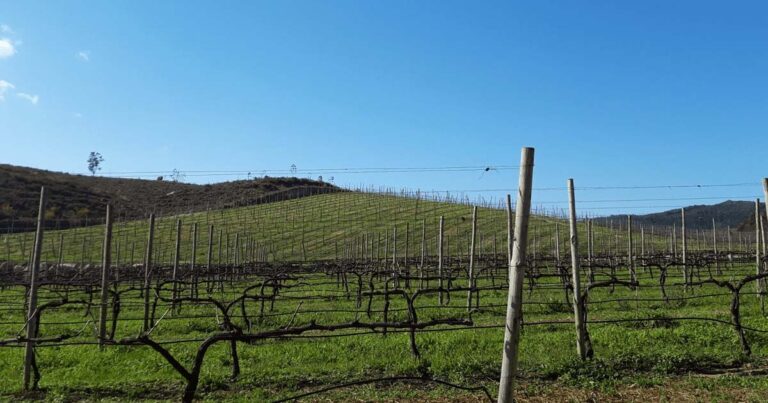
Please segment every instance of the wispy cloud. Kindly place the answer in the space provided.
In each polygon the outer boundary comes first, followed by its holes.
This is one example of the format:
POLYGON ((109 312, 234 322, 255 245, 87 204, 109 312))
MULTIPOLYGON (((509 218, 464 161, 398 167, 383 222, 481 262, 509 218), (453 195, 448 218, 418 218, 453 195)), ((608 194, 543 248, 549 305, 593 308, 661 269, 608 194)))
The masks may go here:
POLYGON ((79 51, 76 56, 82 61, 87 62, 90 60, 90 51, 88 51, 82 50, 84 51, 79 51))
POLYGON ((14 43, 10 39, 6 38, 0 38, 0 59, 4 58, 8 58, 12 56, 16 53, 16 49, 14 43))
POLYGON ((75 112, 73 116, 78 119, 82 118, 84 116, 81 113, 77 112, 76 114, 75 112))
POLYGON ((5 99, 4 93, 7 91, 15 88, 15 86, 9 82, 8 82, 4 80, 0 80, 0 101, 4 101, 5 99))
POLYGON ((14 32, 9 25, 5 24, 0 24, 0 33, 10 34, 14 34, 14 32))
POLYGON ((30 102, 34 105, 38 105, 37 104, 39 100, 39 96, 37 95, 33 95, 25 93, 20 92, 16 94, 18 95, 17 96, 26 100, 30 102))

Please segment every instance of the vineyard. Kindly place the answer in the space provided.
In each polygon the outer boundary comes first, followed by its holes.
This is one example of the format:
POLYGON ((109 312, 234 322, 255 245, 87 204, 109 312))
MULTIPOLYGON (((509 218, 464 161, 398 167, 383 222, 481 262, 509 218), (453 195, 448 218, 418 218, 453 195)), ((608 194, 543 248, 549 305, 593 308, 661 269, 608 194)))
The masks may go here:
MULTIPOLYGON (((768 354, 768 324, 765 301, 768 272, 763 211, 758 210, 755 232, 739 232, 713 224, 712 230, 686 230, 684 210, 676 227, 641 227, 628 219, 605 224, 579 214, 572 186, 570 212, 530 211, 521 174, 521 199, 471 200, 435 193, 380 191, 327 192, 227 209, 198 208, 153 215, 144 220, 126 219, 108 206, 101 216, 63 230, 43 217, 46 195, 42 190, 38 228, 15 228, 0 237, 0 396, 14 397, 147 399, 191 401, 196 398, 271 401, 299 399, 436 399, 495 400, 506 374, 521 380, 513 392, 520 398, 539 395, 537 384, 553 381, 572 389, 609 392, 640 373, 645 387, 663 384, 665 377, 686 374, 726 374, 748 367, 762 369, 768 354), (514 355, 509 372, 498 371, 508 354, 514 355), (505 341, 505 330, 512 333, 513 349, 505 341), (510 319, 510 305, 519 316, 510 319)), ((768 384, 761 378, 734 381, 753 390, 747 399, 768 398, 768 384)), ((34 217, 20 217, 19 222, 35 222, 34 217)))

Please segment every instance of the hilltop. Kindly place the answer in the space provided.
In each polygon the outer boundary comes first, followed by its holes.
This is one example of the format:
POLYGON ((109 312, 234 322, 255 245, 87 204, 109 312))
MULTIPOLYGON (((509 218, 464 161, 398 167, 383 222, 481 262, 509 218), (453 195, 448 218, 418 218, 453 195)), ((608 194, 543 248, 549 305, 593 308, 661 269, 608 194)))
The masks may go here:
POLYGON ((160 180, 127 179, 70 174, 4 164, 0 164, 0 225, 4 232, 9 230, 20 231, 29 227, 37 215, 40 187, 45 185, 49 196, 46 211, 46 219, 60 228, 81 225, 84 221, 103 217, 107 202, 112 204, 118 216, 125 219, 144 218, 151 212, 166 214, 244 206, 279 200, 285 200, 314 194, 340 191, 341 189, 328 183, 307 179, 279 177, 242 180, 203 185, 160 180))
MULTIPOLYGON (((686 227, 690 229, 703 229, 710 230, 712 226, 712 219, 715 219, 717 226, 722 229, 728 227, 740 231, 754 230, 754 201, 733 201, 729 200, 718 204, 710 205, 694 205, 686 207, 686 227)), ((680 208, 662 212, 640 215, 632 215, 633 222, 638 225, 648 226, 670 227, 675 224, 679 227, 681 220, 680 208)), ((611 221, 622 222, 626 219, 626 215, 613 215, 594 220, 603 224, 607 224, 611 221)), ((764 212, 764 203, 760 208, 764 212)))

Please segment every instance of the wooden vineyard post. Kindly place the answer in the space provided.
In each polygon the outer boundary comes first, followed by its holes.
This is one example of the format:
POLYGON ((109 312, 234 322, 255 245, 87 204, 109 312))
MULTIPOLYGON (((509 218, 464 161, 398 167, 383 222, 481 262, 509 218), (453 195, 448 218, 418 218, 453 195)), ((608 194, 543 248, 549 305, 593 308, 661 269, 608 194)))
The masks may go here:
POLYGON ((513 214, 511 206, 511 196, 507 193, 506 201, 507 223, 507 264, 508 268, 511 263, 512 259, 512 253, 514 241, 513 214))
MULTIPOLYGON (((223 292, 224 277, 226 273, 226 265, 222 264, 223 248, 223 240, 224 236, 223 229, 220 229, 218 233, 217 263, 216 274, 216 280, 218 283, 219 289, 223 292), (222 270, 224 271, 222 274, 222 270)), ((274 253, 273 251, 273 258, 275 258, 274 253)))
POLYGON ((634 254, 634 248, 632 228, 632 215, 627 216, 628 227, 627 231, 628 235, 628 263, 631 281, 636 281, 637 279, 635 267, 634 254))
POLYGON ((182 222, 180 219, 177 219, 176 232, 175 249, 173 266, 172 273, 172 279, 173 283, 172 290, 172 296, 171 311, 174 312, 175 311, 177 295, 178 286, 176 282, 177 281, 178 271, 180 256, 181 234, 182 222))
POLYGON ((712 219, 713 237, 713 249, 715 262, 716 272, 717 276, 722 274, 719 263, 718 249, 717 244, 717 240, 716 223, 714 218, 712 219))
POLYGON ((393 273, 394 273, 398 271, 397 260, 397 227, 396 223, 393 227, 393 232, 392 253, 392 269, 393 273))
POLYGON ((474 258, 476 246, 477 206, 473 206, 472 213, 471 242, 470 240, 470 253, 468 267, 468 282, 467 303, 467 311, 470 311, 472 307, 472 294, 475 287, 474 274, 474 258))
MULTIPOLYGON (((766 241, 766 237, 765 226, 766 226, 762 217, 761 217, 759 221, 760 221, 761 244, 762 246, 761 252, 761 256, 766 256, 766 246, 767 248, 766 241)), ((766 271, 765 262, 764 263, 763 268, 763 272, 765 272, 766 271)))
POLYGON ((392 258, 392 265, 391 267, 392 273, 395 278, 395 288, 398 289, 400 288, 400 272, 399 268, 397 264, 397 227, 396 223, 393 227, 392 258))
MULTIPOLYGON (((233 260, 234 264, 232 269, 230 281, 234 281, 237 276, 236 275, 239 270, 238 266, 240 263, 240 233, 236 231, 235 236, 233 254, 233 260)), ((295 254, 291 251, 291 259, 295 259, 295 254)), ((294 244, 291 248, 293 249, 294 244)))
MULTIPOLYGON (((517 369, 519 341, 522 324, 522 291, 526 264, 526 258, 528 223, 530 214, 534 155, 534 148, 522 148, 521 158, 518 195, 515 214, 515 226, 509 272, 509 283, 503 352, 498 399, 499 403, 513 403, 513 384, 517 369)), ((508 211, 511 209, 508 197, 508 211)))
POLYGON ((99 324, 99 345, 102 350, 106 339, 107 303, 108 303, 108 285, 110 269, 112 228, 112 209, 109 203, 106 207, 106 217, 104 237, 101 280, 100 301, 99 324))
MULTIPOLYGON (((760 238, 761 234, 760 227, 760 199, 758 198, 755 202, 755 251, 756 273, 757 275, 761 274, 761 267, 760 244, 760 238)), ((762 302, 765 287, 765 283, 763 279, 759 279, 756 285, 759 296, 762 302)))
POLYGON ((152 256, 154 237, 154 230, 155 218, 154 213, 151 213, 149 217, 149 223, 147 245, 144 262, 144 287, 143 291, 144 303, 144 322, 143 331, 148 332, 152 325, 149 318, 150 314, 150 289, 152 273, 152 256))
POLYGON ((198 233, 198 227, 197 222, 194 222, 192 228, 191 253, 190 265, 190 269, 192 276, 191 293, 191 297, 196 298, 197 296, 197 286, 198 274, 195 268, 196 262, 196 254, 198 233))
POLYGON ((405 283, 406 288, 410 289, 411 286, 410 281, 410 277, 411 275, 409 265, 409 245, 410 237, 409 233, 410 229, 409 226, 409 222, 406 221, 405 238, 405 248, 404 269, 406 278, 405 283))
POLYGON ((592 266, 593 262, 594 252, 594 242, 593 223, 591 219, 587 219, 587 243, 588 259, 587 261, 589 265, 588 272, 588 280, 590 284, 594 282, 594 275, 592 266))
POLYGON ((206 268, 206 272, 205 274, 207 279, 207 283, 209 288, 210 293, 210 287, 212 275, 212 270, 211 272, 212 264, 213 248, 214 228, 214 224, 209 224, 208 239, 207 257, 206 268))
POLYGON ((729 225, 727 228, 727 233, 728 251, 729 253, 733 251, 732 244, 732 240, 731 229, 729 225))
MULTIPOLYGON (((765 199, 768 203, 768 178, 763 178, 763 187, 765 199)), ((766 244, 765 234, 763 231, 763 253, 765 254, 766 250, 765 252, 766 244)), ((765 217, 768 221, 768 205, 766 205, 765 213, 765 217)))
POLYGON ((584 309, 583 300, 581 292, 580 279, 581 272, 579 252, 578 234, 576 213, 574 183, 573 179, 569 179, 567 183, 569 196, 569 213, 570 235, 571 262, 572 272, 573 294, 573 305, 577 338, 577 351, 581 359, 583 360, 593 355, 591 343, 586 325, 586 313, 584 309))
POLYGON ((419 278, 420 276, 419 289, 424 288, 424 279, 423 281, 424 273, 424 268, 426 248, 426 219, 422 219, 422 223, 421 246, 421 250, 419 268, 419 278))
POLYGON ((682 253, 683 274, 684 284, 684 289, 687 290, 690 279, 690 274, 687 267, 687 238, 686 234, 685 213, 685 208, 681 208, 681 221, 682 253))
POLYGON ((110 256, 112 245, 112 207, 107 203, 107 213, 106 220, 104 224, 104 245, 102 249, 101 270, 101 298, 99 304, 99 348, 104 349, 104 341, 107 337, 107 300, 109 296, 109 285, 108 287, 109 277, 110 256))
POLYGON ((30 389, 32 370, 35 358, 34 348, 35 344, 34 340, 37 336, 38 326, 39 321, 37 316, 38 282, 37 278, 40 267, 40 259, 43 241, 44 223, 44 216, 47 197, 45 187, 41 187, 39 207, 35 237, 34 250, 30 270, 30 285, 27 303, 28 307, 26 340, 25 351, 25 358, 23 374, 23 387, 25 391, 30 389))
POLYGON ((64 238, 64 233, 62 232, 61 231, 59 238, 59 243, 58 260, 56 268, 56 269, 57 274, 61 266, 63 261, 64 238))
POLYGON ((559 266, 560 264, 560 239, 559 226, 557 222, 555 222, 555 234, 554 232, 555 240, 555 250, 554 248, 555 259, 556 265, 559 266))
POLYGON ((443 254, 443 244, 444 216, 440 216, 439 221, 438 251, 438 304, 441 305, 443 304, 443 254))

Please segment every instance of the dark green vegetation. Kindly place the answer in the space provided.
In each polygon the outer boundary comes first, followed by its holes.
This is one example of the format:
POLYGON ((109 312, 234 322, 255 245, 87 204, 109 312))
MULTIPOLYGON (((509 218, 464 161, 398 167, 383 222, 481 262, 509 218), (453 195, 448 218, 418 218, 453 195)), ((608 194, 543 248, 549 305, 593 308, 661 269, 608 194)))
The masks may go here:
MULTIPOLYGON (((200 297, 226 302, 235 300, 247 287, 284 276, 272 306, 272 287, 252 289, 244 306, 251 327, 238 303, 229 310, 233 324, 251 336, 281 329, 299 329, 310 324, 331 325, 354 323, 387 325, 329 331, 316 330, 237 344, 240 373, 235 381, 230 380, 233 364, 229 342, 214 344, 205 357, 196 397, 209 400, 268 401, 347 382, 394 376, 428 377, 467 386, 483 385, 495 396, 501 356, 506 289, 506 216, 503 210, 484 208, 479 213, 477 258, 479 308, 467 313, 466 269, 471 212, 469 206, 387 196, 339 193, 242 208, 165 218, 158 223, 154 253, 157 258, 156 282, 170 275, 177 217, 183 219, 180 278, 189 280, 197 271, 200 297), (436 241, 437 216, 445 216, 443 281, 454 290, 439 304, 436 292, 424 293, 413 300, 419 323, 451 319, 457 323, 431 326, 416 332, 416 357, 406 328, 393 327, 411 321, 403 295, 368 294, 395 288, 390 276, 396 271, 407 294, 437 287, 436 241), (214 225, 212 271, 205 270, 208 241, 207 225, 214 225), (426 223, 426 265, 419 270, 422 223, 426 223), (197 248, 191 251, 191 222, 199 225, 197 248), (224 288, 206 289, 210 281, 222 279, 224 288), (197 264, 195 271, 188 269, 194 254, 197 264), (413 275, 409 289, 402 276, 413 275), (399 258, 393 271, 391 256, 399 258), (392 247, 397 226, 397 249, 392 247), (421 273, 432 280, 422 284, 421 273)), ((659 255, 667 240, 647 234, 644 258, 637 258, 638 289, 619 284, 590 290, 587 319, 596 357, 584 363, 578 359, 569 297, 563 284, 568 282, 553 254, 555 233, 560 232, 561 268, 568 266, 567 229, 561 220, 538 217, 531 221, 531 269, 527 274, 520 366, 523 378, 517 394, 522 399, 558 400, 600 398, 664 396, 671 400, 765 400, 768 396, 768 381, 762 376, 705 378, 693 374, 764 368, 768 350, 768 335, 761 331, 745 331, 752 354, 745 354, 731 319, 732 295, 726 286, 698 282, 713 277, 733 283, 754 272, 754 263, 707 260, 706 244, 689 243, 693 285, 684 290, 679 259, 659 255), (670 264, 663 296, 659 283, 660 268, 642 262, 670 264), (660 389, 669 386, 672 391, 665 395, 660 389)), ((40 337, 72 336, 60 341, 50 340, 37 348, 41 393, 21 394, 22 348, 11 342, 0 348, 0 394, 7 399, 41 396, 49 400, 179 400, 186 382, 159 353, 146 346, 118 344, 139 334, 143 323, 142 267, 131 265, 143 260, 146 221, 116 223, 113 241, 113 263, 120 261, 120 308, 114 336, 100 352, 94 326, 98 313, 98 268, 46 267, 42 279, 56 283, 42 286, 41 303, 63 299, 87 302, 47 309, 42 315, 40 337)), ((169 311, 169 303, 159 300, 154 317, 158 324, 150 335, 189 369, 203 338, 222 332, 222 314, 209 302, 182 301, 177 311, 169 311)), ((314 398, 345 399, 480 400, 484 393, 460 391, 428 382, 394 382, 340 389, 314 398)), ((47 232, 42 260, 49 262, 98 262, 102 227, 47 232)), ((0 340, 13 339, 24 326, 24 272, 5 268, 0 300, 0 340)), ((595 229, 596 254, 605 255, 594 267, 596 281, 629 280, 626 258, 627 237, 600 227, 595 229)), ((748 329, 767 329, 753 282, 741 289, 740 322, 748 329)), ((23 262, 29 251, 30 234, 7 236, 11 259, 23 262)), ((161 288, 153 287, 164 299, 172 296, 169 283, 161 288)), ((190 296, 190 285, 180 284, 179 295, 190 296)), ((588 283, 586 260, 581 283, 588 283)), ((115 312, 110 308, 109 332, 115 312)), ((641 242, 635 233, 636 250, 641 242)))

